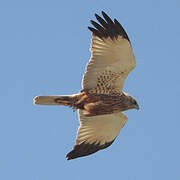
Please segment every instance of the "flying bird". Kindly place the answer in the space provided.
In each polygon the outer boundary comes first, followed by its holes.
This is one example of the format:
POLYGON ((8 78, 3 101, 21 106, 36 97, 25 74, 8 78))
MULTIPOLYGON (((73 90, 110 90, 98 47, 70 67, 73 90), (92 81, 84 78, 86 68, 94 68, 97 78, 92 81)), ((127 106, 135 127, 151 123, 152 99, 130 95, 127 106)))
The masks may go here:
POLYGON ((138 103, 132 96, 125 92, 123 90, 124 81, 133 68, 135 68, 136 64, 135 58, 133 53, 132 46, 127 34, 120 23, 115 18, 113 22, 106 13, 102 11, 103 18, 96 14, 95 15, 98 22, 91 20, 91 24, 95 27, 87 27, 92 32, 91 49, 90 47, 91 56, 86 68, 86 71, 82 80, 82 91, 77 94, 62 96, 36 96, 34 99, 34 104, 41 105, 62 105, 71 107, 75 110, 78 110, 80 125, 77 132, 76 142, 71 152, 66 155, 67 160, 89 155, 94 153, 111 145, 118 135, 121 129, 126 123, 128 118, 121 112, 131 109, 139 109, 138 103))

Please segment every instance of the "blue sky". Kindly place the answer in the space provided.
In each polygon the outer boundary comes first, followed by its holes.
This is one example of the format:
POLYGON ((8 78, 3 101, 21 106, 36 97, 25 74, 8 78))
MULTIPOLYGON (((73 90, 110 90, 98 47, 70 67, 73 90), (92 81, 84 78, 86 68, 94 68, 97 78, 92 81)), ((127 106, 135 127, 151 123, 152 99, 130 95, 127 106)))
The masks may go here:
POLYGON ((0 107, 0 180, 43 180, 76 179, 83 180, 102 179, 107 180, 111 179, 136 180, 144 179, 148 180, 161 179, 165 180, 174 179, 180 179, 180 147, 179 143, 180 133, 179 129, 180 125, 179 107, 180 94, 180 75, 179 71, 180 63, 180 25, 179 21, 180 13, 180 1, 176 0, 168 1, 164 0, 108 1, 97 0, 84 1, 0 1, 0 58, 1 64, 0 68, 1 90, 0 96, 1 100, 0 107), (131 73, 126 81, 124 90, 135 96, 140 106, 140 111, 132 110, 125 113, 129 120, 112 146, 91 156, 69 161, 65 160, 65 155, 72 149, 75 139, 78 125, 77 114, 67 107, 34 106, 32 100, 34 96, 39 95, 72 94, 81 91, 81 79, 90 55, 89 49, 91 36, 87 28, 90 19, 94 19, 94 13, 100 14, 103 9, 110 17, 117 18, 126 30, 132 43, 137 63, 137 67, 131 73))

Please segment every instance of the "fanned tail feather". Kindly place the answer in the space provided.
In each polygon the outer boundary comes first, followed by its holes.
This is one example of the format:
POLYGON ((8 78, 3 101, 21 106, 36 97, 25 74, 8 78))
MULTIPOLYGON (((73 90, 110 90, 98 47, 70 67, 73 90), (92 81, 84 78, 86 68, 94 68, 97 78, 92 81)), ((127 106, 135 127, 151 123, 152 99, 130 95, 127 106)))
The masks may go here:
POLYGON ((73 106, 74 102, 74 98, 71 96, 37 96, 32 100, 34 100, 34 104, 39 105, 60 105, 69 106, 73 106))

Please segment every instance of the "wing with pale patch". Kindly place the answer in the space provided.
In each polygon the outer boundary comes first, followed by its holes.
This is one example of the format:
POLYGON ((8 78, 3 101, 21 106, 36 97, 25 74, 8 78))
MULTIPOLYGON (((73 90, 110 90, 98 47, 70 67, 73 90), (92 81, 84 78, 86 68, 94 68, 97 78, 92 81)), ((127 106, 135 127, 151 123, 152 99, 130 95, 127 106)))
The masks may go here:
POLYGON ((105 20, 96 14, 95 15, 97 19, 101 25, 91 20, 92 25, 96 28, 88 27, 92 32, 92 37, 93 36, 90 49, 91 53, 91 57, 86 69, 82 82, 82 86, 84 90, 91 90, 95 93, 101 93, 108 94, 114 92, 121 92, 123 87, 124 82, 126 78, 130 71, 134 68, 136 64, 131 44, 127 35, 125 31, 118 21, 114 18, 114 23, 103 11, 102 14, 105 20))
POLYGON ((107 147, 111 145, 119 133, 121 129, 125 124, 126 123, 128 118, 122 113, 117 113, 105 115, 101 115, 88 117, 83 114, 83 110, 79 110, 79 114, 80 126, 78 130, 78 134, 76 139, 76 143, 72 151, 66 155, 68 160, 80 157, 89 155, 107 147))

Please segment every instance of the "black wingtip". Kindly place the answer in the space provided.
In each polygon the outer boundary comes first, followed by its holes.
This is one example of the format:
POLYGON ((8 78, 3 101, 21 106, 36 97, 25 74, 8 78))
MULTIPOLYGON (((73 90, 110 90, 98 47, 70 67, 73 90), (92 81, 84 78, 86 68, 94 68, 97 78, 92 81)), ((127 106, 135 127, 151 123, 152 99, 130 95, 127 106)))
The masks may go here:
POLYGON ((94 144, 83 143, 79 145, 75 145, 72 151, 67 154, 66 156, 67 160, 71 160, 77 158, 90 155, 97 152, 98 151, 104 149, 108 147, 113 143, 115 139, 110 142, 106 142, 105 144, 101 145, 98 143, 99 144, 93 143, 94 144))
POLYGON ((94 22, 96 21, 91 20, 90 21, 92 25, 97 22, 94 22))
POLYGON ((96 29, 88 26, 88 29, 94 34, 98 36, 101 36, 99 31, 96 29))
POLYGON ((96 14, 94 14, 96 18, 97 16, 99 15, 95 13, 96 14))
POLYGON ((99 18, 101 17, 99 15, 95 13, 95 16, 98 21, 98 17, 99 18))
POLYGON ((102 12, 103 17, 108 16, 104 11, 101 11, 101 14, 102 12))
POLYGON ((103 11, 101 12, 103 17, 102 19, 98 14, 95 13, 95 16, 99 24, 92 20, 90 21, 94 28, 90 27, 87 28, 91 31, 92 31, 92 33, 102 39, 110 37, 112 40, 118 38, 118 36, 121 36, 126 39, 130 42, 130 41, 127 34, 120 23, 119 23, 115 18, 113 22, 110 17, 103 11))
POLYGON ((67 159, 68 161, 73 159, 69 157, 67 153, 66 157, 66 161, 67 159))
POLYGON ((106 15, 108 15, 103 11, 101 11, 101 12, 103 16, 106 15))

